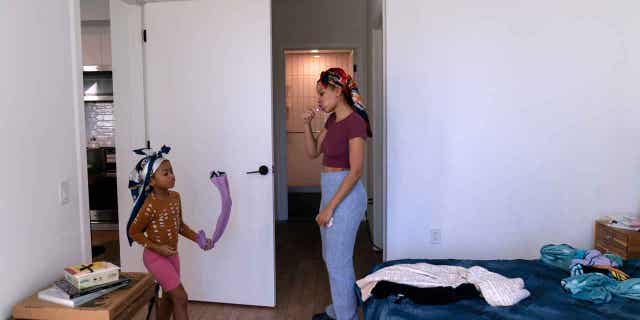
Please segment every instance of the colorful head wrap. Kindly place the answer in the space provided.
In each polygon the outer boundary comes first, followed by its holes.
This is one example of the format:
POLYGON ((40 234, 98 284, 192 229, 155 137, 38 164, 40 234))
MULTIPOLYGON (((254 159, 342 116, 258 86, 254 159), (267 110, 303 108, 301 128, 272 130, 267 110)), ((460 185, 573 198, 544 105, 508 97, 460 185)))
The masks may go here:
POLYGON ((132 152, 144 156, 135 166, 133 170, 131 171, 129 179, 129 187, 134 203, 127 226, 127 237, 130 245, 132 245, 133 241, 129 235, 128 230, 135 219, 151 188, 149 185, 151 177, 155 172, 164 160, 169 160, 164 156, 169 153, 171 148, 163 145, 161 149, 158 152, 148 148, 137 149, 132 152))
POLYGON ((317 81, 324 86, 331 85, 341 89, 343 94, 347 99, 348 104, 352 107, 357 114, 364 119, 367 125, 367 133, 370 138, 372 135, 368 115, 362 102, 357 83, 354 79, 341 68, 330 68, 320 74, 320 79, 317 81))

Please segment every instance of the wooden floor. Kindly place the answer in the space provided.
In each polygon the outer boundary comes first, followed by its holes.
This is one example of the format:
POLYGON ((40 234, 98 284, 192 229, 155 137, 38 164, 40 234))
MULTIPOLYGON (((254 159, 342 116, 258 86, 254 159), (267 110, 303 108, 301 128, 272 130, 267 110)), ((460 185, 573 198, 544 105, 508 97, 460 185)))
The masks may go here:
MULTIPOLYGON (((276 225, 276 300, 277 306, 273 308, 250 307, 244 306, 194 302, 189 304, 190 320, 207 320, 211 319, 230 320, 303 320, 310 319, 313 314, 323 311, 324 307, 330 302, 330 295, 327 274, 321 255, 321 246, 318 228, 312 222, 290 222, 276 225)), ((362 224, 359 231, 354 256, 354 261, 357 279, 361 277, 373 266, 381 261, 381 253, 373 251, 368 238, 366 224, 362 224)), ((136 315, 135 320, 143 320, 147 310, 136 315)))

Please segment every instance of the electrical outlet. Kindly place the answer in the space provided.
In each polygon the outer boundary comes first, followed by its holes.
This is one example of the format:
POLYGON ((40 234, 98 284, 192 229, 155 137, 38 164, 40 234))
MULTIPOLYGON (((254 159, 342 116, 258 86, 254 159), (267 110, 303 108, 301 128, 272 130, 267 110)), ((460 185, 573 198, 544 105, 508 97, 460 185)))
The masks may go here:
POLYGON ((440 244, 442 240, 441 230, 439 229, 431 229, 430 232, 430 243, 433 244, 440 244))
POLYGON ((68 180, 64 180, 60 183, 59 188, 59 199, 60 205, 65 205, 70 202, 69 201, 69 190, 70 188, 68 180))

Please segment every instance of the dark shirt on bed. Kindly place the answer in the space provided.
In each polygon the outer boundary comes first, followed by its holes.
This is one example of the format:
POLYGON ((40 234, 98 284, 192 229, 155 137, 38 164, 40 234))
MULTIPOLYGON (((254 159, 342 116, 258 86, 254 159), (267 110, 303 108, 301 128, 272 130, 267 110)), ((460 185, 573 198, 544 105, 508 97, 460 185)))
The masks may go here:
POLYGON ((446 287, 421 288, 385 281, 379 281, 372 291, 373 296, 378 299, 383 299, 389 296, 402 296, 408 298, 415 304, 428 305, 443 305, 453 303, 462 300, 476 298, 480 297, 480 293, 473 284, 467 283, 461 285, 455 288, 446 287))

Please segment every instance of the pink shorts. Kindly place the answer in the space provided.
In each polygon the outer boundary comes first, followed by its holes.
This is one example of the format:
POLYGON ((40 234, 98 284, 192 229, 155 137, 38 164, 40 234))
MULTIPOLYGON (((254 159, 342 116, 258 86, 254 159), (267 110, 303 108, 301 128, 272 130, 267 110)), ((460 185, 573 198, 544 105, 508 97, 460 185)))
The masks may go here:
POLYGON ((143 255, 143 261, 145 266, 154 277, 158 281, 165 292, 171 291, 179 286, 181 282, 180 279, 180 266, 179 257, 177 254, 173 256, 167 257, 161 255, 149 249, 145 249, 143 255))

